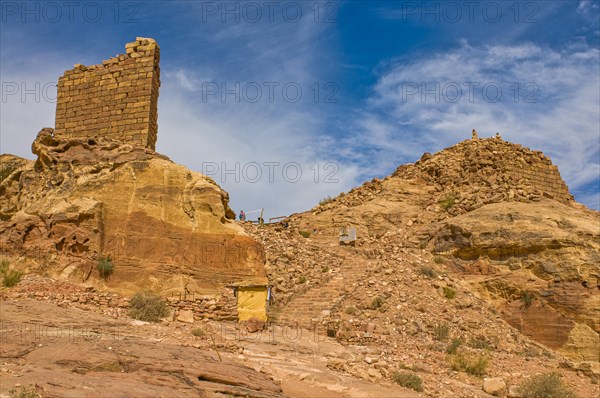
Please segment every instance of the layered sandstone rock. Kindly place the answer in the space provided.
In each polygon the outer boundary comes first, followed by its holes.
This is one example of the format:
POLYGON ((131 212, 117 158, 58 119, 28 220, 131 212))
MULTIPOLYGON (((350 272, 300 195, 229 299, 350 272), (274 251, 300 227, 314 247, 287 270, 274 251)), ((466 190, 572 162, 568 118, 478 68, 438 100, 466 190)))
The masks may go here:
POLYGON ((472 275, 486 275, 486 279, 477 281, 476 288, 498 305, 506 320, 525 334, 533 337, 554 349, 564 351, 570 356, 580 360, 599 361, 600 325, 599 318, 600 254, 600 216, 597 212, 582 208, 574 208, 547 199, 536 203, 491 204, 465 214, 423 227, 424 234, 431 237, 428 247, 438 254, 447 254, 455 258, 454 266, 457 271, 472 275), (534 304, 530 306, 522 301, 527 293, 534 304))
POLYGON ((228 352, 238 352, 237 343, 227 341, 209 328, 204 329, 211 336, 196 337, 186 328, 175 329, 164 324, 146 325, 121 319, 113 319, 75 308, 59 307, 48 302, 28 300, 16 302, 9 299, 0 306, 0 316, 3 321, 0 354, 2 358, 0 393, 2 397, 17 396, 8 390, 21 386, 32 386, 43 397, 186 397, 220 398, 227 396, 262 398, 283 397, 282 389, 268 376, 243 364, 228 352))
POLYGON ((173 292, 215 290, 227 283, 245 281, 266 282, 263 248, 232 221, 234 214, 228 206, 228 194, 209 178, 172 162, 166 157, 146 148, 127 144, 107 138, 89 139, 56 139, 51 129, 43 129, 32 146, 37 161, 27 161, 8 155, 2 155, 0 243, 3 251, 11 257, 20 257, 24 267, 89 283, 126 293, 148 288, 166 293, 173 292), (111 255, 115 271, 106 282, 101 279, 96 268, 99 258, 111 255))
POLYGON ((357 227, 359 240, 368 241, 383 262, 396 258, 398 248, 422 248, 434 255, 449 259, 448 267, 470 283, 473 291, 487 299, 499 309, 504 319, 524 334, 578 361, 599 361, 600 265, 600 214, 574 201, 557 169, 545 154, 496 138, 468 140, 434 154, 425 154, 418 162, 401 166, 389 177, 370 181, 306 212, 289 217, 290 228, 311 231, 315 228, 330 239, 336 239, 339 227, 357 227), (394 251, 379 250, 377 244, 383 240, 394 242, 394 251), (529 295, 532 305, 525 308, 523 299, 529 295))

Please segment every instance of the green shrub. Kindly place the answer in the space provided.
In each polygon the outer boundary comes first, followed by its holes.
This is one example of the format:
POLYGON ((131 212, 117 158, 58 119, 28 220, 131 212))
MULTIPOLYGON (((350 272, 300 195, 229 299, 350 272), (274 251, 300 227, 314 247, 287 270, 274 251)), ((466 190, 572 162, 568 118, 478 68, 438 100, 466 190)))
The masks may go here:
POLYGON ((460 339, 453 339, 446 349, 446 353, 449 354, 455 354, 460 346, 462 345, 462 340, 460 339))
POLYGON ((301 275, 303 276, 301 276, 298 278, 298 282, 299 284, 303 284, 306 283, 307 280, 305 276, 301 275))
POLYGON ((330 269, 329 266, 322 266, 321 269, 322 272, 325 273, 329 272, 330 269))
POLYGON ((302 230, 304 231, 299 231, 299 234, 303 236, 305 238, 309 238, 311 234, 309 231, 306 231, 302 230))
POLYGON ((489 361, 487 357, 483 356, 476 356, 468 354, 462 352, 458 352, 457 354, 451 356, 450 361, 452 370, 458 371, 462 371, 472 375, 480 377, 484 375, 489 361))
POLYGON ((10 266, 10 261, 7 259, 2 259, 0 262, 0 274, 5 274, 8 270, 10 266))
POLYGON ((320 200, 319 203, 320 206, 324 205, 333 201, 335 199, 331 198, 333 197, 327 196, 326 197, 320 200))
POLYGON ((204 330, 199 328, 196 328, 191 331, 191 332, 194 336, 199 337, 201 337, 205 335, 204 330))
POLYGON ((419 392, 423 391, 422 379, 417 375, 413 373, 407 372, 394 372, 391 377, 392 377, 392 381, 402 386, 403 387, 412 389, 419 392))
POLYGON ((519 385, 518 389, 521 397, 524 398, 577 398, 577 395, 566 386, 565 386, 558 373, 549 373, 535 376, 519 385))
POLYGON ((347 306, 345 310, 346 314, 352 315, 356 315, 358 311, 356 307, 352 306, 347 306))
POLYGON ((41 395, 37 393, 36 387, 32 385, 28 386, 30 387, 24 387, 22 386, 17 389, 14 388, 9 390, 9 397, 12 398, 37 398, 41 397, 41 395))
POLYGON ((455 205, 458 195, 455 193, 451 193, 446 195, 438 201, 438 203, 443 210, 448 210, 455 205))
POLYGON ((372 309, 377 309, 382 307, 385 303, 385 299, 379 296, 377 296, 372 299, 371 306, 372 309))
POLYGON ((101 277, 105 279, 106 279, 113 273, 114 269, 114 265, 110 256, 109 254, 107 257, 100 257, 98 260, 97 268, 101 277))
POLYGON ((455 297, 456 293, 457 292, 453 289, 449 287, 443 287, 443 292, 445 297, 449 299, 453 299, 455 297))
POLYGON ((436 277, 437 276, 437 272, 432 267, 428 266, 421 266, 419 270, 420 273, 425 276, 432 279, 436 277))
POLYGON ((131 298, 129 314, 132 318, 144 321, 153 322, 157 322, 162 318, 168 315, 169 310, 165 301, 155 293, 146 291, 147 292, 138 292, 131 298))
POLYGON ((2 284, 6 287, 11 287, 15 285, 21 280, 22 274, 20 271, 14 270, 10 270, 11 269, 8 270, 2 274, 2 284))
POLYGON ((434 326, 434 339, 440 341, 446 341, 449 335, 449 329, 448 325, 442 324, 434 326))
POLYGON ((521 299, 525 308, 529 308, 533 303, 534 299, 535 301, 535 297, 534 293, 526 291, 525 290, 522 294, 521 299))
POLYGON ((10 269, 10 261, 7 259, 2 259, 0 262, 0 275, 2 279, 2 285, 6 287, 11 287, 17 284, 21 280, 22 274, 20 271, 10 269))

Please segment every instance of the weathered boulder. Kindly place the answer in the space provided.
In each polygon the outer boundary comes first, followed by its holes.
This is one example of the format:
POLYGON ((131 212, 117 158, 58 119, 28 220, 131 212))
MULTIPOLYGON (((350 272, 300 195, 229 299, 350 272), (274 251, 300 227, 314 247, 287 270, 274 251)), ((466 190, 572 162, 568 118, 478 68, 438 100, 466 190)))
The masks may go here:
POLYGON ((236 216, 228 206, 228 195, 212 179, 190 170, 147 148, 129 145, 108 139, 55 139, 51 129, 43 129, 32 145, 37 161, 27 161, 8 155, 2 155, 2 179, 0 183, 0 248, 9 255, 27 257, 26 266, 33 271, 38 270, 126 293, 144 289, 151 289, 163 292, 212 290, 226 283, 242 280, 266 281, 263 246, 247 235, 233 220, 236 216), (96 267, 99 257, 111 257, 115 272, 105 281, 100 278, 96 267))
POLYGON ((519 386, 515 385, 508 387, 507 396, 509 398, 520 398, 521 396, 521 394, 519 386))
POLYGON ((485 378, 483 382, 482 389, 487 393, 495 396, 499 396, 503 394, 506 390, 506 383, 500 378, 485 378))
POLYGON ((184 323, 194 323, 194 320, 193 311, 189 310, 180 310, 177 316, 177 320, 184 323))
POLYGON ((260 331, 264 329, 266 325, 265 322, 260 320, 256 318, 251 318, 247 321, 243 323, 246 329, 249 333, 254 333, 260 331))

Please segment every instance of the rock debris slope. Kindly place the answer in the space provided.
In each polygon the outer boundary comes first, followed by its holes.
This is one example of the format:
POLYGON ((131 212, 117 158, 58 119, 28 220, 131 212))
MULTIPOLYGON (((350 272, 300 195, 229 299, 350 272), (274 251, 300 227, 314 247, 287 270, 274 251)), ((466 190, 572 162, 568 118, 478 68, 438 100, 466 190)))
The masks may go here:
POLYGON ((309 211, 289 216, 289 228, 273 224, 262 229, 246 224, 247 230, 264 244, 268 262, 267 271, 274 287, 276 302, 273 316, 278 322, 316 327, 348 344, 361 344, 376 352, 369 361, 339 365, 340 369, 369 378, 388 377, 400 362, 431 366, 433 373, 447 369, 446 347, 452 340, 460 340, 475 355, 491 351, 493 374, 511 373, 511 367, 526 369, 531 356, 548 354, 558 367, 578 369, 596 380, 599 374, 600 290, 600 214, 574 201, 557 169, 544 154, 497 138, 467 140, 435 154, 425 154, 417 163, 400 166, 390 177, 374 180, 317 206, 309 211), (338 247, 337 236, 340 227, 357 227, 359 239, 356 247, 338 247), (316 229, 318 234, 304 237, 316 229))

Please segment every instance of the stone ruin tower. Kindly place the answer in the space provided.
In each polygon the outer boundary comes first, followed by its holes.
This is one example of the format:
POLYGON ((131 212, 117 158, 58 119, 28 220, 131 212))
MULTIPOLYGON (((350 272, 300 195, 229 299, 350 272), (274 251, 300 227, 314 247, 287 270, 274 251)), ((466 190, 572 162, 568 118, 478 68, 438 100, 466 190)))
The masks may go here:
POLYGON ((126 53, 103 61, 100 65, 85 66, 78 64, 71 70, 66 71, 58 82, 58 89, 55 126, 54 134, 56 138, 92 139, 106 137, 128 144, 145 147, 154 150, 157 138, 157 106, 160 83, 160 49, 154 39, 138 37, 136 41, 126 44, 126 53))

